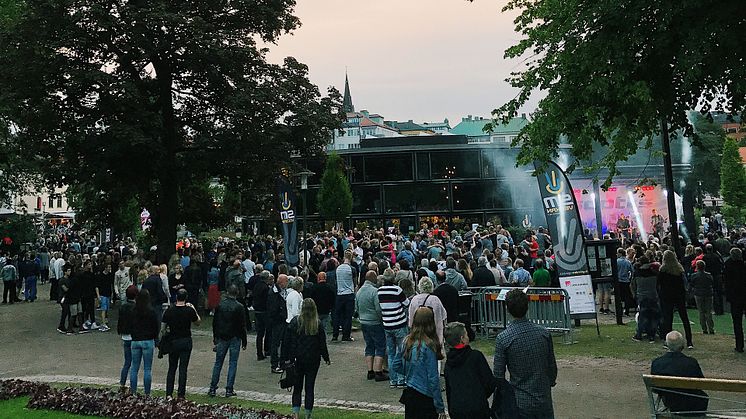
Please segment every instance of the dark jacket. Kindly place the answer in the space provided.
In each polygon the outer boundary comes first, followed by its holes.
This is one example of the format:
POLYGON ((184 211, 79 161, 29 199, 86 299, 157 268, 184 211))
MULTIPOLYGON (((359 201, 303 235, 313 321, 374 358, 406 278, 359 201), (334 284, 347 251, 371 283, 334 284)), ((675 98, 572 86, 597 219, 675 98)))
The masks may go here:
MULTIPOLYGON (((432 294, 440 300, 447 313, 447 322, 458 321, 458 304, 459 294, 455 287, 446 282, 444 282, 435 288, 432 294)), ((490 274, 492 276, 491 271, 490 274)))
POLYGON ((714 281, 713 277, 709 272, 703 271, 699 271, 692 274, 689 281, 689 284, 693 291, 694 296, 703 297, 713 296, 713 285, 714 281))
POLYGON ((326 340, 326 334, 320 322, 318 326, 318 330, 316 335, 308 335, 301 333, 298 329, 298 317, 294 317, 289 325, 285 337, 287 340, 288 349, 286 355, 288 360, 294 361, 302 364, 311 365, 319 363, 321 358, 328 362, 330 361, 326 340))
POLYGON ((151 304, 154 307, 160 307, 164 303, 168 302, 168 299, 162 288, 162 281, 159 275, 151 275, 146 279, 142 285, 141 289, 145 289, 149 292, 151 304))
POLYGON ((316 304, 318 314, 321 315, 330 314, 334 306, 336 299, 336 292, 330 287, 328 283, 322 282, 315 285, 313 289, 312 298, 316 304))
POLYGON ((274 288, 269 290, 267 304, 267 309, 269 313, 269 319, 274 322, 285 322, 287 318, 287 310, 286 301, 282 295, 282 291, 278 288, 276 293, 274 288))
POLYGON ((481 266, 474 270, 471 287, 481 287, 496 286, 495 277, 491 270, 486 266, 481 266))
POLYGON ((256 312, 266 312, 268 305, 269 287, 263 280, 257 280, 253 288, 253 307, 256 312))
POLYGON ((705 263, 707 272, 710 272, 714 276, 720 276, 722 273, 723 265, 721 256, 717 253, 705 253, 702 259, 705 263))
MULTIPOLYGON (((669 352, 653 360, 651 367, 651 374, 656 375, 685 377, 700 378, 705 378, 696 359, 687 356, 679 352, 669 352)), ((679 394, 672 394, 662 390, 655 391, 660 394, 665 406, 669 408, 671 412, 690 411, 702 411, 707 409, 708 403, 708 398, 695 397, 679 394)), ((678 389, 674 391, 695 395, 708 396, 703 390, 688 390, 678 389)))
POLYGON ((684 301, 686 298, 686 289, 683 275, 675 275, 670 273, 659 271, 657 276, 658 292, 661 300, 670 301, 684 301))
POLYGON ((84 299, 90 299, 96 297, 95 284, 95 277, 93 272, 88 271, 84 271, 79 274, 78 279, 77 285, 80 292, 80 297, 84 299))
POLYGON ((724 275, 726 297, 731 303, 736 302, 746 303, 746 263, 742 260, 729 259, 725 264, 724 275))
POLYGON ((146 311, 145 313, 138 313, 136 309, 133 308, 131 316, 131 335, 133 341, 140 341, 153 340, 157 339, 159 332, 159 326, 155 311, 151 309, 146 311))
POLYGON ((228 297, 222 300, 215 311, 213 322, 213 341, 217 342, 218 339, 223 340, 229 340, 235 337, 241 338, 243 348, 247 345, 246 324, 246 320, 244 308, 242 304, 238 302, 235 298, 228 297))
POLYGON ((126 300, 120 307, 117 325, 117 333, 120 335, 131 335, 132 333, 134 310, 134 301, 130 300, 126 300))
POLYGON ((451 349, 448 353, 444 371, 446 388, 447 403, 450 416, 455 419, 473 417, 481 417, 489 412, 488 399, 492 394, 497 384, 497 380, 494 376, 483 354, 479 350, 474 350, 469 346, 459 349, 451 349))

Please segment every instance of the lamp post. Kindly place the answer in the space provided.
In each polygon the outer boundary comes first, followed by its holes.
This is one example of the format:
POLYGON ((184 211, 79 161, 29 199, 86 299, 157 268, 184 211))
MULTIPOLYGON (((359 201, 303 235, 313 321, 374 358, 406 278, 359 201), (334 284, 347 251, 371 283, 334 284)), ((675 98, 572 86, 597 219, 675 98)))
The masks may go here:
POLYGON ((308 181, 308 177, 314 175, 315 173, 306 169, 305 169, 295 174, 300 178, 300 188, 302 192, 302 203, 303 207, 302 224, 303 228, 301 231, 303 267, 307 267, 306 242, 305 238, 307 227, 307 199, 308 181))

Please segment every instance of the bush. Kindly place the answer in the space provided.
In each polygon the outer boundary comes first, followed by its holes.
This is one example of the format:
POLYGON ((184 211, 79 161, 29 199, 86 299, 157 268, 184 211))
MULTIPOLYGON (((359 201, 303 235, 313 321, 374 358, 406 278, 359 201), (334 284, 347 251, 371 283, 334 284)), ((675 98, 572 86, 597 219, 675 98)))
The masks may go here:
POLYGON ((63 411, 74 414, 120 418, 158 418, 209 419, 283 419, 289 417, 265 410, 260 411, 228 405, 197 404, 187 400, 123 394, 116 393, 109 390, 83 387, 70 387, 62 389, 54 389, 46 384, 17 380, 0 381, 0 400, 30 395, 27 408, 63 411))

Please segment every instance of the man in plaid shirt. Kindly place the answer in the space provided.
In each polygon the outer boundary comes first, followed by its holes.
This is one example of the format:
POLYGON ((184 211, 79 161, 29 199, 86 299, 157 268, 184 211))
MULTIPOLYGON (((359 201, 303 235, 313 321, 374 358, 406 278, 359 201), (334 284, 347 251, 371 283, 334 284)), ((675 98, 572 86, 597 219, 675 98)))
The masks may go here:
POLYGON ((505 379, 506 367, 510 374, 510 383, 515 396, 515 403, 521 418, 554 418, 551 391, 551 387, 556 384, 557 368, 551 335, 545 328, 535 325, 525 318, 528 308, 528 297, 522 290, 516 289, 507 293, 505 301, 508 311, 515 319, 496 339, 494 362, 494 376, 501 381, 505 379))

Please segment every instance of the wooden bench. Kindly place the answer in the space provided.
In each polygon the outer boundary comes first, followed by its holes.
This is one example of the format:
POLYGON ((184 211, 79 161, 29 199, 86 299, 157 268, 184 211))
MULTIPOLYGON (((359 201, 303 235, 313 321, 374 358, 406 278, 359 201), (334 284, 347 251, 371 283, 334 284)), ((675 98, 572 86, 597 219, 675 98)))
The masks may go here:
MULTIPOLYGON (((696 378, 652 375, 644 374, 643 378, 648 395, 651 418, 672 418, 681 417, 673 413, 660 410, 660 400, 654 390, 662 388, 681 390, 699 390, 719 392, 740 393, 746 393, 746 381, 742 380, 707 378, 696 378)), ((734 413, 716 412, 703 412, 706 417, 715 418, 731 418, 746 417, 746 397, 740 401, 733 401, 733 403, 742 405, 732 411, 734 413)))

